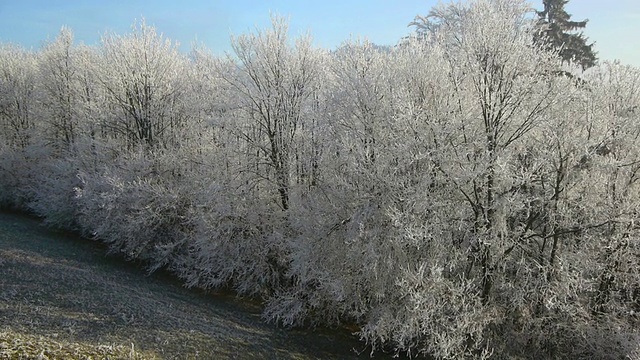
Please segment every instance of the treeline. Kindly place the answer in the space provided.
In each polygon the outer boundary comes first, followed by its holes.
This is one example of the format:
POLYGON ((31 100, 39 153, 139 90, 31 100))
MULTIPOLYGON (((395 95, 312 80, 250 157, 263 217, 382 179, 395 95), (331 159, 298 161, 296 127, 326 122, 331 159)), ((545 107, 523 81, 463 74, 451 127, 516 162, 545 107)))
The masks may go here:
POLYGON ((374 347, 444 358, 620 358, 640 356, 639 316, 640 308, 640 187, 640 69, 607 61, 584 72, 535 39, 541 30, 521 0, 473 0, 464 4, 438 5, 421 25, 419 34, 388 50, 364 41, 346 41, 336 52, 313 48, 310 37, 288 38, 286 21, 275 17, 271 29, 232 37, 234 54, 218 58, 199 48, 186 55, 143 21, 128 34, 104 36, 100 47, 74 46, 72 32, 64 27, 57 38, 35 52, 5 44, 0 51, 0 204, 33 212, 55 227, 70 229, 108 243, 112 250, 173 272, 189 286, 205 288, 228 287, 264 300, 264 318, 288 326, 357 323, 361 339, 374 347))

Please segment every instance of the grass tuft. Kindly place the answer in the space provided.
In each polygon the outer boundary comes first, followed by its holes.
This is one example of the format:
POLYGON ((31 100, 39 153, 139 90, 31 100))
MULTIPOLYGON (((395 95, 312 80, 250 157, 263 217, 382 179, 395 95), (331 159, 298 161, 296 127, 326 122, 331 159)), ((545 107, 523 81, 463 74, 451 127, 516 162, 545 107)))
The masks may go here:
POLYGON ((133 344, 129 346, 111 344, 107 345, 103 344, 98 345, 66 341, 43 336, 26 334, 10 331, 2 331, 0 334, 0 359, 34 359, 43 360, 64 359, 83 360, 106 359, 121 359, 136 360, 159 359, 154 354, 146 352, 138 352, 133 344))

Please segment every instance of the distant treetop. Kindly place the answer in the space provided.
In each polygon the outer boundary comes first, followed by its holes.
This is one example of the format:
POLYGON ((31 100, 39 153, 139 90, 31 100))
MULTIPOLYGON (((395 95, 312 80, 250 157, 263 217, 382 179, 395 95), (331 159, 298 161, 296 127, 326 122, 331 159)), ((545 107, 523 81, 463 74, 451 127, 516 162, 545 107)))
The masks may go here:
POLYGON ((559 49, 560 55, 564 61, 573 62, 580 65, 584 69, 594 66, 597 61, 596 54, 593 49, 594 43, 587 44, 587 39, 580 30, 586 27, 588 20, 578 21, 570 21, 571 15, 565 11, 565 6, 569 0, 543 0, 543 11, 536 11, 538 16, 538 22, 543 28, 537 41, 543 42, 554 48, 559 49))

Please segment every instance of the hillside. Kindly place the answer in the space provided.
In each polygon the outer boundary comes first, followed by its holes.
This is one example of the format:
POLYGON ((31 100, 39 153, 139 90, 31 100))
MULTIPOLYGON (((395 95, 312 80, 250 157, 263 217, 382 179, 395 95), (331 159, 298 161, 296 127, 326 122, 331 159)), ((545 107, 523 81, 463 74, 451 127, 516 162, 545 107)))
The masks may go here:
MULTIPOLYGON (((54 233, 41 226, 37 220, 0 212, 0 359, 35 358, 63 359, 106 358, 163 359, 261 358, 300 359, 359 358, 351 349, 363 350, 363 346, 343 331, 317 330, 315 334, 305 331, 279 329, 261 322, 259 309, 248 301, 242 302, 225 295, 208 295, 184 289, 165 275, 145 276, 144 271, 118 258, 105 256, 106 250, 100 244, 61 233, 54 233)), ((368 358, 369 352, 365 351, 360 357, 368 358)))

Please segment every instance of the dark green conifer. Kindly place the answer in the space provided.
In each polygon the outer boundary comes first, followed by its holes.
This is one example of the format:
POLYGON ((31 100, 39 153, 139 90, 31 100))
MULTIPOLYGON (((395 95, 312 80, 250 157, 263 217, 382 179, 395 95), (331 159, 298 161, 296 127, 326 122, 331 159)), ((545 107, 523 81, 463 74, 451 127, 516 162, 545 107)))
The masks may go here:
POLYGON ((588 20, 578 21, 571 21, 571 14, 566 12, 565 7, 569 0, 543 0, 544 9, 541 11, 537 11, 539 22, 543 28, 537 41, 543 41, 552 47, 560 49, 560 55, 564 61, 577 63, 584 69, 594 66, 597 60, 596 55, 593 49, 593 43, 587 45, 587 39, 580 30, 586 27, 588 20))

